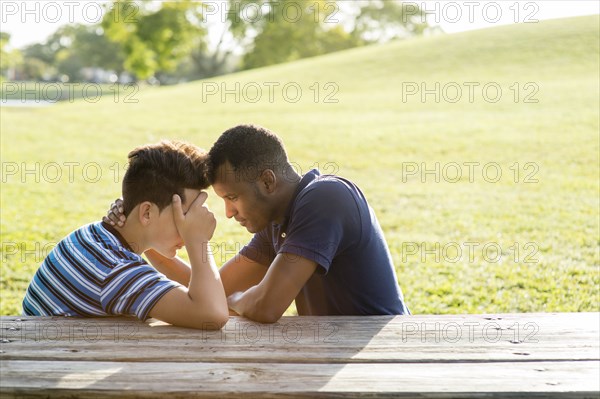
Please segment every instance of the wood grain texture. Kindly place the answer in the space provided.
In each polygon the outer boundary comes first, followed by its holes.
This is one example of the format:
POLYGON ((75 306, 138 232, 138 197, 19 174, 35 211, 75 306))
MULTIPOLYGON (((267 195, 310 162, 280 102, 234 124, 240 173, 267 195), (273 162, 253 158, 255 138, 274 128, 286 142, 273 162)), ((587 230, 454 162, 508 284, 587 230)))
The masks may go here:
POLYGON ((435 397, 598 397, 600 392, 600 314, 595 313, 559 314, 453 315, 350 317, 286 317, 271 325, 256 323, 234 316, 222 331, 201 331, 174 327, 154 320, 144 323, 128 318, 77 319, 69 318, 0 317, 1 346, 0 350, 1 370, 0 393, 2 397, 45 397, 99 397, 221 397, 435 397))
POLYGON ((272 364, 258 363, 238 364, 142 362, 6 361, 2 363, 2 394, 31 393, 33 389, 53 395, 76 390, 93 394, 116 391, 124 397, 138 395, 159 397, 167 394, 172 397, 216 395, 226 397, 251 394, 286 394, 327 397, 331 394, 343 394, 355 397, 382 395, 415 397, 419 395, 451 393, 477 397, 490 394, 541 393, 556 397, 576 391, 583 397, 597 395, 599 368, 598 362, 550 362, 492 363, 485 366, 471 363, 383 364, 272 364))
POLYGON ((599 332, 600 316, 596 313, 575 314, 506 316, 442 316, 394 317, 284 318, 278 323, 271 325, 256 323, 240 318, 232 318, 222 331, 202 331, 173 327, 160 322, 144 323, 125 318, 101 319, 43 318, 1 318, 0 329, 3 341, 1 359, 148 361, 250 362, 340 363, 381 362, 471 362, 558 360, 598 360, 600 352, 599 332))

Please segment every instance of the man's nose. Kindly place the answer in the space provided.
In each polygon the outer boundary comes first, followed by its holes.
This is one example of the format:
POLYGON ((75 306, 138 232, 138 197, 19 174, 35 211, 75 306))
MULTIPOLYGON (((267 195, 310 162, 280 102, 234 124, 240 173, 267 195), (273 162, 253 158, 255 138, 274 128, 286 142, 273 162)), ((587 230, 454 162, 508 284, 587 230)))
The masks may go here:
POLYGON ((237 211, 233 205, 226 203, 225 205, 226 217, 230 219, 231 218, 237 214, 237 211))

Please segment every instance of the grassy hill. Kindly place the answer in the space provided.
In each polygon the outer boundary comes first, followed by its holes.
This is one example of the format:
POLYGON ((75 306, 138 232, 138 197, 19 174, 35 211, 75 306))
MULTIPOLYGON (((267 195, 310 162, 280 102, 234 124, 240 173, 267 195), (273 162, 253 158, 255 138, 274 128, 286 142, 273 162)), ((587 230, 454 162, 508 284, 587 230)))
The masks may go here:
MULTIPOLYGON (((599 16, 592 16, 525 24, 371 46, 184 85, 122 92, 93 103, 90 98, 41 109, 1 109, 2 190, 1 195, 2 261, 0 314, 16 314, 30 277, 54 243, 78 226, 99 219, 119 191, 127 152, 136 145, 165 138, 181 138, 208 148, 221 132, 238 123, 251 122, 267 126, 282 136, 291 159, 303 173, 316 166, 354 180, 363 190, 378 215, 391 248, 405 297, 413 313, 515 312, 528 311, 599 311, 599 256, 599 16)), ((250 238, 246 231, 225 218, 221 200, 212 194, 209 203, 219 222, 214 240, 217 264, 221 264, 250 238)))

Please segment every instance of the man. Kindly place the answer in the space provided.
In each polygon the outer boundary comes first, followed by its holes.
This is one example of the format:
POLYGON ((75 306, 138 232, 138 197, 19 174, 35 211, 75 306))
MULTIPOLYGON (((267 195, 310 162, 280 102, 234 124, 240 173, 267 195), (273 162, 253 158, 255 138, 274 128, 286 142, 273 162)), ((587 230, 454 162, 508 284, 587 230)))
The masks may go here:
POLYGON ((228 321, 228 311, 223 287, 208 245, 216 225, 214 216, 203 204, 208 195, 200 190, 208 187, 204 175, 206 153, 191 144, 164 141, 158 144, 139 147, 129 153, 129 165, 122 184, 124 223, 114 227, 102 222, 92 223, 78 229, 65 238, 49 253, 30 283, 23 302, 23 314, 43 316, 56 315, 90 317, 117 315, 132 315, 142 320, 153 317, 178 326, 207 329, 221 328, 228 321), (140 255, 145 252, 150 259, 171 259, 184 244, 187 248, 192 267, 186 266, 186 274, 165 268, 156 261, 157 272, 140 255))
POLYGON ((278 320, 294 299, 299 315, 361 315, 408 314, 397 279, 390 254, 377 219, 362 193, 352 182, 336 176, 320 175, 316 169, 300 177, 289 163, 282 141, 275 134, 260 126, 240 125, 223 133, 209 152, 209 179, 216 194, 224 200, 227 218, 234 218, 254 236, 250 243, 220 269, 230 309, 253 320, 271 322, 278 320))
MULTIPOLYGON (((219 270, 228 300, 229 308, 238 314, 260 322, 276 322, 295 299, 299 315, 368 315, 409 314, 399 287, 392 260, 376 216, 358 187, 346 179, 329 175, 322 176, 316 169, 300 177, 290 165, 282 141, 274 134, 261 126, 241 125, 223 132, 208 154, 208 177, 217 195, 223 199, 227 218, 234 218, 254 236, 250 243, 219 270)), ((174 269, 178 266, 175 262, 169 261, 174 269)))

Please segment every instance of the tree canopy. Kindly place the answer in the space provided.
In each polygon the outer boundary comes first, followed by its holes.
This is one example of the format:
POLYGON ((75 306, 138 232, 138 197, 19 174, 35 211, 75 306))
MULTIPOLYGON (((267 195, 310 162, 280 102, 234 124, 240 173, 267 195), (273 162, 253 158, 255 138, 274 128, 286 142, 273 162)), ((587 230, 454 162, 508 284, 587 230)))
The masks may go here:
POLYGON ((215 13, 215 2, 189 0, 158 2, 144 1, 115 1, 105 4, 105 11, 101 23, 93 25, 77 24, 62 26, 44 42, 28 46, 21 52, 10 53, 5 49, 10 36, 2 33, 2 74, 6 73, 10 65, 20 65, 24 76, 30 79, 38 79, 52 75, 63 76, 72 81, 82 79, 82 69, 93 67, 119 74, 126 72, 140 80, 157 77, 161 80, 169 75, 187 79, 193 79, 212 76, 236 69, 248 69, 310 57, 359 46, 422 34, 428 29, 424 13, 412 2, 409 7, 399 1, 380 0, 346 1, 315 0, 229 0, 218 5, 224 8, 215 13), (234 63, 234 53, 239 61, 234 63))

